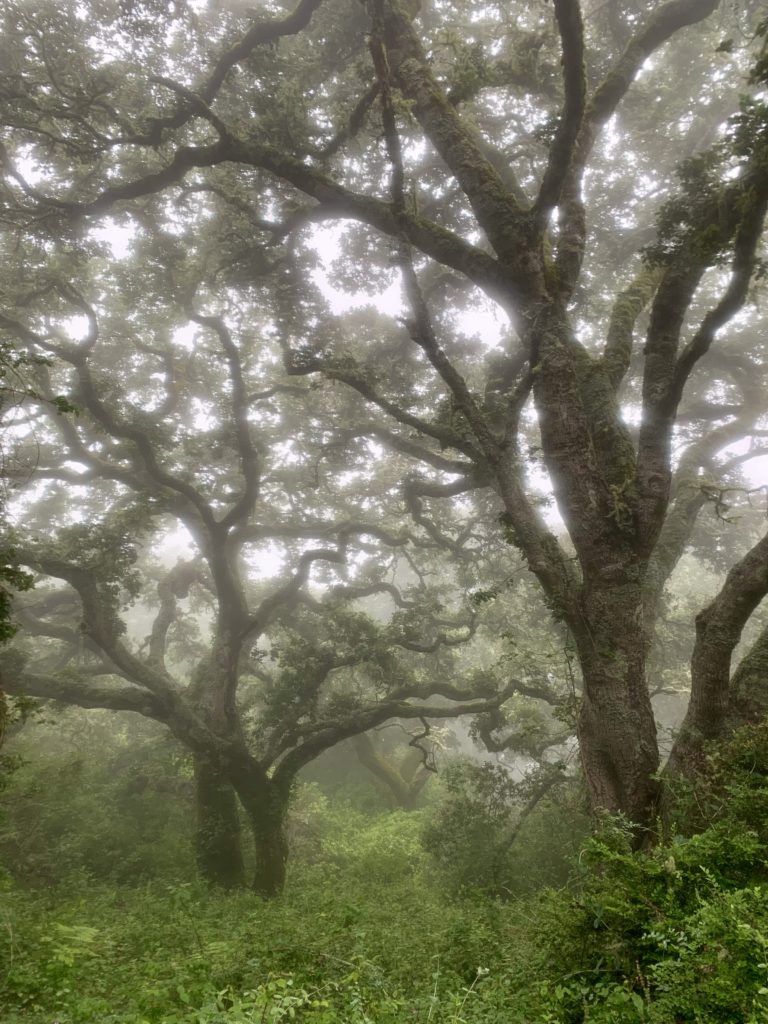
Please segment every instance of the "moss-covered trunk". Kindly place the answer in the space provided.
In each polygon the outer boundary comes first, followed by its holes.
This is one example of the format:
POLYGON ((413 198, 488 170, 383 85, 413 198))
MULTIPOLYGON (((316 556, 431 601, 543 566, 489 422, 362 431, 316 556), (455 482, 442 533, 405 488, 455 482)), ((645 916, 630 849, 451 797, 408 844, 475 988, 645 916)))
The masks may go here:
POLYGON ((287 808, 287 794, 277 785, 257 762, 246 755, 235 759, 229 767, 229 776, 243 808, 251 830, 254 845, 255 863, 252 885, 254 890, 265 898, 271 898, 282 893, 285 882, 288 848, 284 827, 287 808))
POLYGON ((253 890, 265 898, 270 898, 280 894, 284 888, 288 855, 288 847, 284 829, 283 815, 267 811, 263 814, 250 816, 250 823, 254 841, 255 863, 252 885, 253 890))
POLYGON ((617 584, 586 587, 582 598, 583 628, 579 630, 578 645, 583 677, 584 692, 578 727, 581 756, 593 811, 621 812, 642 829, 652 824, 657 808, 659 755, 655 723, 645 673, 647 641, 642 622, 642 598, 639 585, 621 580, 617 584))
POLYGON ((211 759, 198 755, 194 758, 195 803, 195 851, 198 868, 202 877, 210 884, 230 889, 245 885, 245 870, 241 842, 241 829, 236 794, 229 779, 211 759))

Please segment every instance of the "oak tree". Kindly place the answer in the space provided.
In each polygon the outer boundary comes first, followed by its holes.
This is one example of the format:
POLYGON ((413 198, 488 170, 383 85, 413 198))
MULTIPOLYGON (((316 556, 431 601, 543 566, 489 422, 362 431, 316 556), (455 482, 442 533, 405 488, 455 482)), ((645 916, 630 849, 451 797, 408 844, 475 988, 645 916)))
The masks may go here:
MULTIPOLYGON (((296 6, 92 1, 75 12, 45 3, 5 5, 10 24, 4 38, 4 223, 10 246, 28 247, 34 283, 10 288, 4 329, 45 348, 46 304, 69 301, 92 325, 80 345, 54 345, 75 371, 94 420, 106 434, 115 484, 138 472, 189 523, 216 576, 230 580, 229 546, 248 529, 237 522, 258 488, 229 313, 269 291, 272 327, 291 386, 344 404, 346 423, 331 422, 327 439, 355 469, 386 451, 400 470, 402 501, 412 524, 445 537, 469 507, 486 509, 485 527, 517 548, 578 654, 581 694, 577 733, 592 805, 647 827, 657 812, 659 753, 647 669, 662 592, 703 506, 718 501, 765 430, 765 353, 752 291, 761 278, 768 185, 765 24, 758 5, 698 0, 584 5, 575 0, 528 4, 384 0, 301 0, 296 6), (243 478, 237 497, 213 505, 185 478, 134 419, 111 412, 88 374, 100 284, 79 267, 106 223, 148 240, 147 279, 173 268, 178 302, 217 345, 230 376, 218 386, 232 403, 230 435, 243 478), (387 294, 393 320, 344 308, 340 293, 387 294), (338 259, 323 258, 319 239, 334 222, 338 259), (185 287, 181 281, 186 261, 208 269, 185 287), (542 503, 553 496, 564 533, 542 503)), ((739 557, 717 599, 697 620, 690 709, 674 761, 687 764, 699 744, 755 703, 749 695, 765 661, 764 635, 730 680, 730 662, 742 628, 768 589, 767 539, 739 557)), ((223 633, 245 635, 254 628, 235 587, 226 599, 234 617, 223 633)), ((212 662, 227 675, 232 650, 220 639, 212 662)), ((135 364, 166 358, 133 346, 135 364)), ((89 466, 103 455, 91 448, 78 460, 89 466)), ((292 581, 315 558, 304 552, 292 581)), ((213 482, 221 472, 216 463, 203 467, 213 482)))

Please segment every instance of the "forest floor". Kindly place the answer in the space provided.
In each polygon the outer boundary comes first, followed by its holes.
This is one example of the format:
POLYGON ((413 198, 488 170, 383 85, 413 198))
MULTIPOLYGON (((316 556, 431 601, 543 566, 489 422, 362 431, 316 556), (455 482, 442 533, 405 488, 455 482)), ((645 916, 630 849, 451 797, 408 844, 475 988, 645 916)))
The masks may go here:
POLYGON ((0 1018, 4 1024, 246 1024, 305 1021, 309 1024, 561 1024, 623 1022, 763 1024, 768 1021, 768 891, 742 877, 756 855, 755 841, 715 830, 648 857, 631 854, 615 836, 587 844, 582 877, 561 890, 547 889, 515 898, 445 891, 423 856, 412 857, 407 834, 399 845, 391 828, 392 843, 373 858, 361 838, 357 857, 294 863, 285 895, 267 903, 250 892, 214 893, 196 883, 97 885, 83 877, 46 890, 32 890, 6 880, 0 893, 0 1018), (723 859, 733 864, 733 876, 724 881, 723 859))
POLYGON ((18 769, 4 795, 0 832, 0 1024, 405 1024, 768 1024, 768 731, 767 727, 741 733, 726 750, 708 758, 708 775, 676 795, 680 820, 644 852, 633 852, 633 832, 619 819, 606 819, 600 832, 586 839, 563 803, 542 804, 503 863, 493 853, 493 832, 482 803, 451 805, 445 794, 416 812, 365 810, 339 798, 330 801, 313 782, 296 793, 290 836, 292 852, 285 894, 268 902, 249 891, 221 892, 194 881, 187 807, 149 790, 109 801, 110 786, 125 787, 121 774, 78 764, 76 774, 34 762, 18 769))

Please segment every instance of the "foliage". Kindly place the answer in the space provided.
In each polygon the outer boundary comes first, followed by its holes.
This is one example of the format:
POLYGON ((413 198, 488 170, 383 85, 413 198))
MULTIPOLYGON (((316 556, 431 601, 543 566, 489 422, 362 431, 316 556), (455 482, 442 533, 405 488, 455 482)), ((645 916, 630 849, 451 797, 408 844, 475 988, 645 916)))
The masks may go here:
MULTIPOLYGON (((456 763, 448 774, 443 801, 418 812, 368 815, 337 798, 330 802, 316 782, 297 788, 288 830, 295 856, 288 895, 267 904, 252 894, 222 895, 198 887, 185 838, 185 796, 138 785, 147 778, 184 779, 183 765, 168 760, 168 743, 153 735, 95 759, 74 758, 62 736, 82 729, 83 714, 69 711, 51 734, 54 748, 45 761, 24 765, 11 782, 9 817, 0 840, 2 859, 19 881, 3 883, 1 998, 9 1024, 84 1024, 96 1019, 112 1024, 212 1024, 266 1020, 361 1024, 413 1019, 432 1024, 580 1024, 584 1020, 604 1024, 719 1024, 736 1020, 761 1024, 768 1013, 768 732, 765 726, 741 731, 726 747, 710 749, 695 787, 680 780, 670 838, 643 852, 633 851, 632 830, 623 819, 609 819, 573 860, 573 875, 564 889, 537 888, 563 873, 562 848, 578 842, 578 813, 562 799, 538 803, 492 884, 470 868, 503 834, 521 787, 496 767, 456 763)), ((90 735, 89 749, 101 750, 114 721, 103 716, 102 739, 90 735)))
POLYGON ((190 814, 191 781, 188 767, 173 746, 150 729, 122 721, 122 735, 117 735, 107 716, 91 717, 79 711, 60 710, 46 714, 47 722, 23 729, 8 756, 16 758, 16 768, 4 794, 0 827, 0 861, 8 873, 26 886, 85 884, 89 878, 102 884, 136 884, 155 878, 171 881, 186 878, 193 869, 190 846, 186 833, 190 814))
MULTIPOLYGON (((582 848, 568 886, 499 901, 474 890, 450 897, 417 846, 424 813, 369 816, 326 802, 315 785, 303 794, 297 807, 313 823, 320 842, 297 850, 287 895, 267 903, 250 893, 214 894, 187 880, 103 886, 74 872, 60 878, 58 887, 33 891, 4 883, 0 957, 4 963, 0 994, 8 1024, 91 1024, 214 1024, 296 1020, 319 1024, 394 1024, 410 1019, 426 1024, 679 1024, 763 1024, 768 1014, 768 898, 765 887, 767 777, 749 769, 750 755, 766 750, 765 738, 751 734, 717 756, 718 768, 698 790, 708 800, 727 795, 718 819, 697 835, 676 831, 669 840, 644 853, 631 850, 631 829, 620 819, 606 819, 603 829, 582 848)), ((533 862, 541 851, 523 835, 521 857, 533 862)), ((500 790, 490 778, 485 789, 500 790)))
POLYGON ((29 590, 34 582, 31 574, 20 568, 16 562, 16 552, 14 547, 0 547, 0 644, 5 643, 15 635, 16 628, 11 619, 11 609, 13 594, 22 591, 29 590))
POLYGON ((441 870, 444 883, 450 891, 479 889, 504 897, 564 881, 568 872, 568 860, 586 827, 579 795, 575 802, 572 794, 550 796, 541 785, 552 772, 559 773, 556 767, 531 770, 518 782, 504 765, 492 762, 478 763, 467 760, 454 760, 441 773, 446 798, 435 807, 424 831, 424 844, 441 870), (537 813, 529 819, 526 810, 533 803, 537 813), (542 803, 536 804, 540 792, 542 803))
POLYGON ((737 1020, 758 1024, 768 1018, 768 897, 765 886, 768 840, 765 811, 768 788, 765 727, 741 731, 724 749, 711 751, 706 774, 690 789, 688 807, 681 801, 682 819, 672 824, 670 838, 645 852, 632 851, 632 830, 623 819, 607 819, 599 833, 585 842, 570 893, 544 895, 536 943, 542 956, 558 969, 539 987, 538 1020, 559 1021, 644 1022, 692 1024, 737 1020))

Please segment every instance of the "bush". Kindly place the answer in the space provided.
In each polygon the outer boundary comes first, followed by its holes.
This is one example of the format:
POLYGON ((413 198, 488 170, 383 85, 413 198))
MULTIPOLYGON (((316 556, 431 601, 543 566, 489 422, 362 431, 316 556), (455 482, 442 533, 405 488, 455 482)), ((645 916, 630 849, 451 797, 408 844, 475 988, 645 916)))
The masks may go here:
POLYGON ((433 811, 423 832, 423 844, 440 869, 444 884, 453 892, 476 889, 504 897, 521 894, 549 885, 563 884, 568 878, 570 861, 587 829, 587 820, 572 782, 561 774, 557 766, 547 766, 517 783, 503 765, 457 760, 445 767, 442 780, 447 796, 433 811), (537 792, 545 789, 547 793, 528 815, 527 810, 535 800, 537 792))

